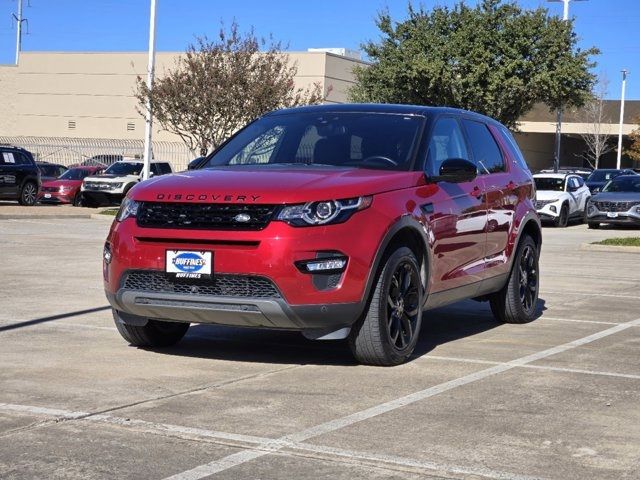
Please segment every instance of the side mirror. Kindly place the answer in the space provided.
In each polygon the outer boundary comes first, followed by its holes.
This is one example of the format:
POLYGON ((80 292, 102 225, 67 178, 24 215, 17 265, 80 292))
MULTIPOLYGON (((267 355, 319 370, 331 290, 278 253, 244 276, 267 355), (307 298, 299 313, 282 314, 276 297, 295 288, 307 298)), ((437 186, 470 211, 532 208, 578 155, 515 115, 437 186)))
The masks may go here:
POLYGON ((197 157, 188 163, 187 169, 189 170, 193 170, 197 169, 201 167, 205 158, 206 157, 197 157))
POLYGON ((432 179, 438 182, 443 181, 453 183, 459 183, 471 181, 477 177, 477 168, 475 164, 467 160, 458 158, 452 158, 444 161, 441 165, 438 176, 432 179))

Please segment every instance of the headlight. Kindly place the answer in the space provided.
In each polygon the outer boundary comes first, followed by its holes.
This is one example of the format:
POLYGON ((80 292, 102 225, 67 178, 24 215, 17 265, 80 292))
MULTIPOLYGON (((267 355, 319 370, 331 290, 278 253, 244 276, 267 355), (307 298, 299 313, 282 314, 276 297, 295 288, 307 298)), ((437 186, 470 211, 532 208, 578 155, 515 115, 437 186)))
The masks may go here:
POLYGON ((309 202, 305 204, 286 206, 281 209, 276 219, 284 221, 293 226, 302 226, 321 225, 341 223, 347 220, 351 215, 357 211, 365 209, 371 205, 373 196, 365 196, 350 199, 309 202))
POLYGON ((139 202, 132 200, 128 198, 125 198, 122 203, 118 212, 116 216, 116 221, 121 222, 130 217, 136 217, 139 205, 139 202))
POLYGON ((118 189, 122 187, 123 183, 111 183, 110 185, 109 183, 109 188, 112 189, 118 189))

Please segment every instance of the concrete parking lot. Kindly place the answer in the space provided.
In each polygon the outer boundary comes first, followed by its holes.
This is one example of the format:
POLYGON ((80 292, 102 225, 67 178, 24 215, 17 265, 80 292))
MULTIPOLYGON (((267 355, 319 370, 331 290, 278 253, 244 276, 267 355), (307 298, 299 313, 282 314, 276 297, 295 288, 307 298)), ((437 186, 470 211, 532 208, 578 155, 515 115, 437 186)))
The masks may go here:
POLYGON ((581 250, 580 244, 614 236, 638 236, 638 231, 602 229, 594 232, 579 224, 565 229, 545 229, 541 269, 540 318, 527 325, 496 324, 485 304, 465 302, 427 313, 414 360, 396 368, 356 366, 343 342, 311 342, 294 333, 193 326, 180 345, 160 352, 129 347, 116 332, 102 291, 100 251, 109 226, 108 219, 0 219, 0 477, 4 479, 40 478, 233 479, 361 478, 640 479, 640 254, 581 250))

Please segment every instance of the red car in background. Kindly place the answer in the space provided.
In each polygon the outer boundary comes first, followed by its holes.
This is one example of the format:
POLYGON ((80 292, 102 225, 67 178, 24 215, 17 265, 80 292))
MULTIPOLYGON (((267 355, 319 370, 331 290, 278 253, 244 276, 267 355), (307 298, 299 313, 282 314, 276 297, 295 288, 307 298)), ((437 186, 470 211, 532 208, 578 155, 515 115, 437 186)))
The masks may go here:
POLYGON ((86 166, 84 167, 70 168, 59 177, 53 180, 43 182, 38 197, 39 203, 70 203, 76 206, 80 206, 82 201, 80 189, 83 179, 90 175, 95 175, 101 173, 105 167, 97 166, 86 166))

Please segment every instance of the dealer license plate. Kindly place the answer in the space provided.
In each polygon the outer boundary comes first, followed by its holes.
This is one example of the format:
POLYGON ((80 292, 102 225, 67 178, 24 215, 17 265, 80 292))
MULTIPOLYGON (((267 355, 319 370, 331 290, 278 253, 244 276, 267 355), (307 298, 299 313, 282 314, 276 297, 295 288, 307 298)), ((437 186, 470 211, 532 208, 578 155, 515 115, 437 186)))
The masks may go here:
POLYGON ((45 195, 44 193, 44 198, 51 198, 51 194, 47 193, 45 195))
POLYGON ((166 272, 176 278, 195 279, 204 279, 211 278, 213 270, 213 252, 206 251, 166 250, 166 272))

